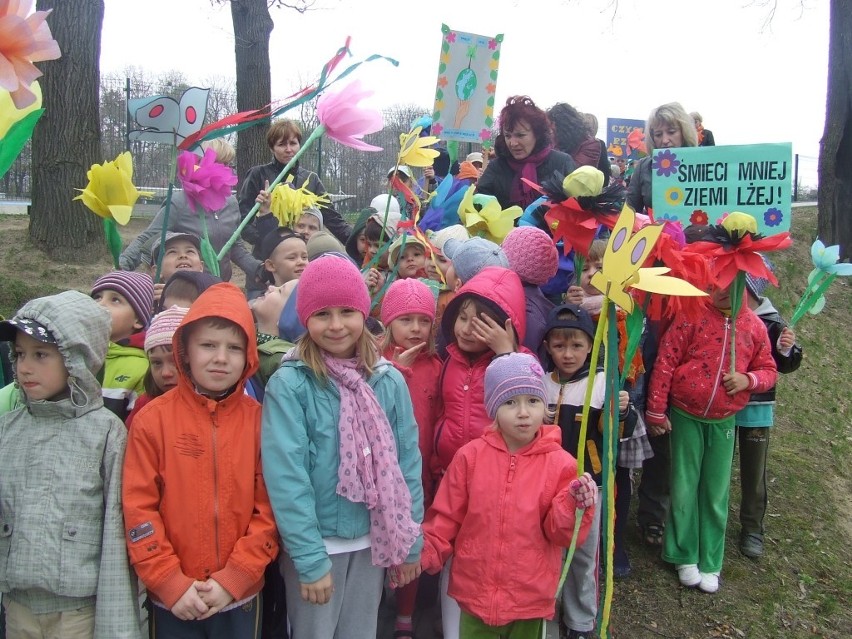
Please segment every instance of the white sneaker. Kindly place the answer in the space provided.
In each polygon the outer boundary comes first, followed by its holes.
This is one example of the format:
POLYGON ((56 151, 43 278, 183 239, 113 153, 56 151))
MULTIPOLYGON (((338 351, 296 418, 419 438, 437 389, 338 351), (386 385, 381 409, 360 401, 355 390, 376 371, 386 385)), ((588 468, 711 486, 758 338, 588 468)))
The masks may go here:
POLYGON ((703 592, 710 594, 716 593, 719 589, 719 573, 706 573, 700 572, 700 582, 697 587, 703 592))
POLYGON ((685 564, 681 565, 677 565, 676 568, 679 580, 682 585, 688 587, 693 587, 699 584, 702 580, 702 573, 699 572, 697 564, 685 564))

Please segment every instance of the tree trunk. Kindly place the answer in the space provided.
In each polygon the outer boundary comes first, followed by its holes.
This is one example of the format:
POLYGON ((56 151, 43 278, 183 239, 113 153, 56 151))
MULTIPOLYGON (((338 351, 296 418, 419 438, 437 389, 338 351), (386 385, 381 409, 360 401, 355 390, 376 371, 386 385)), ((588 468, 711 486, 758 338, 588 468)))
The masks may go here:
POLYGON ((84 188, 87 183, 86 174, 92 164, 101 162, 99 102, 99 64, 101 33, 104 10, 104 0, 37 0, 37 10, 54 9, 47 21, 62 53, 59 59, 38 64, 45 75, 40 80, 45 111, 34 131, 32 146, 33 187, 29 235, 32 242, 57 260, 79 262, 95 261, 105 253, 101 220, 79 201, 71 201, 78 194, 74 188, 84 188))
POLYGON ((852 0, 831 0, 828 69, 827 105, 825 131, 821 142, 818 173, 819 179, 818 195, 819 203, 819 235, 825 244, 840 244, 842 258, 852 257, 852 0))
MULTIPOLYGON (((267 0, 230 0, 235 42, 237 109, 240 112, 264 107, 271 102, 271 77, 269 55, 269 40, 274 24, 269 13, 267 0)), ((266 143, 266 126, 258 125, 241 130, 238 134, 237 153, 237 173, 240 183, 252 166, 269 162, 270 150, 266 143)))

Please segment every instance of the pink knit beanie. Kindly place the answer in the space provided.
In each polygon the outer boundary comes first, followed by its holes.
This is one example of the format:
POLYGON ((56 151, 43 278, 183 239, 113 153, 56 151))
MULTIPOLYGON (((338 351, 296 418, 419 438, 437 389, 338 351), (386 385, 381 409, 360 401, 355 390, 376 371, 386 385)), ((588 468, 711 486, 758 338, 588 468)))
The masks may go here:
POLYGON ((162 311, 153 318, 147 330, 144 342, 144 351, 147 353, 152 349, 159 346, 172 346, 172 337, 189 309, 176 306, 170 308, 162 311))
POLYGON ((310 262, 301 275, 297 289, 296 311, 301 323, 306 326, 309 317, 319 311, 331 307, 341 307, 352 308, 361 312, 365 318, 369 315, 371 302, 369 293, 360 272, 351 260, 334 254, 326 254, 310 262))
POLYGON ((514 229, 507 234, 501 246, 508 260, 511 269, 516 272, 523 282, 539 286, 543 285, 557 273, 558 267, 558 253, 552 238, 543 230, 530 226, 522 226, 514 229))
POLYGON ((428 316, 430 320, 434 321, 436 309, 436 299, 430 288, 422 282, 414 278, 407 278, 395 280, 387 290, 384 297, 381 310, 381 321, 386 327, 394 320, 401 316, 408 314, 422 314, 428 316))

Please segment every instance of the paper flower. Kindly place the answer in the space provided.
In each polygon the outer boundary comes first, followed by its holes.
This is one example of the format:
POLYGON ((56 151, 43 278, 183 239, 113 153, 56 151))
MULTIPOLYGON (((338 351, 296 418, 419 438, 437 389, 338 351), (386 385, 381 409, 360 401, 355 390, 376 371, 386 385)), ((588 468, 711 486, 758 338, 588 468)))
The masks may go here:
POLYGON ((839 257, 839 245, 826 247, 818 238, 812 245, 811 250, 812 261, 815 267, 808 277, 808 286, 798 302, 790 321, 791 329, 806 313, 814 315, 818 314, 824 308, 826 301, 824 293, 837 276, 852 276, 852 263, 838 263, 839 257))
POLYGON ((381 130, 383 126, 383 119, 380 112, 360 106, 361 100, 372 95, 372 91, 362 89, 360 82, 356 80, 337 93, 325 93, 319 99, 317 105, 317 116, 327 136, 344 145, 361 150, 370 151, 382 151, 381 147, 370 145, 362 140, 364 135, 381 130))
POLYGON ((105 219, 110 219, 123 225, 129 221, 134 205, 140 195, 153 196, 151 192, 138 191, 132 182, 133 174, 132 156, 129 151, 118 155, 115 160, 93 165, 87 173, 89 182, 85 189, 78 189, 82 193, 73 200, 82 200, 83 204, 96 214, 105 219))
POLYGON ((769 227, 774 227, 780 225, 783 220, 783 215, 782 211, 778 209, 773 207, 768 209, 764 214, 764 223, 769 227))
POLYGON ((647 156, 647 148, 644 140, 645 138, 644 131, 640 128, 636 128, 629 133, 627 139, 627 147, 631 152, 636 151, 639 156, 647 156))
POLYGON ((841 276, 848 276, 852 275, 852 264, 848 263, 839 263, 840 247, 836 245, 826 247, 818 238, 812 245, 811 250, 811 255, 815 270, 819 270, 831 274, 835 274, 841 276))
POLYGON ((35 125, 43 113, 41 91, 38 83, 34 82, 30 88, 36 99, 28 106, 22 109, 16 109, 9 91, 0 89, 0 177, 3 176, 18 156, 31 136, 35 125))
POLYGON ((475 186, 470 186, 464 196, 458 210, 458 214, 462 223, 468 230, 471 236, 480 236, 499 245, 514 226, 514 220, 520 217, 523 211, 519 206, 513 206, 503 210, 497 198, 493 196, 480 194, 474 194, 475 186))
POLYGON ((308 180, 300 187, 296 188, 289 184, 279 184, 272 192, 270 204, 270 210, 279 222, 279 226, 284 226, 292 228, 306 208, 318 208, 323 205, 331 204, 329 198, 324 195, 316 195, 307 188, 308 180))
POLYGON ((595 167, 583 165, 565 177, 562 183, 562 189, 565 195, 569 197, 596 197, 601 194, 604 184, 605 178, 602 172, 595 167))
POLYGON ((704 225, 708 224, 709 220, 707 213, 702 210, 696 209, 690 216, 690 223, 696 225, 704 225))
POLYGON ((652 161, 652 170, 656 171, 658 176, 668 177, 676 173, 681 163, 677 158, 677 155, 668 149, 665 149, 655 155, 652 161))
POLYGON ((10 92, 13 103, 17 109, 23 109, 34 103, 38 99, 31 87, 35 80, 43 74, 32 63, 58 59, 61 54, 58 44, 52 37, 49 27, 45 21, 51 11, 36 11, 31 15, 33 0, 5 0, 0 3, 0 87, 10 92))
POLYGON ((212 149, 207 149, 199 164, 196 154, 189 152, 182 152, 177 159, 178 178, 181 184, 189 204, 193 211, 199 206, 208 212, 217 211, 223 208, 227 199, 231 194, 231 187, 237 183, 237 178, 231 168, 216 162, 216 152, 212 149))
POLYGON ((411 166, 422 167, 431 166, 435 158, 439 156, 439 151, 428 147, 438 142, 439 138, 435 136, 419 136, 422 130, 422 126, 416 126, 407 133, 400 134, 400 145, 401 149, 399 155, 398 164, 411 166))

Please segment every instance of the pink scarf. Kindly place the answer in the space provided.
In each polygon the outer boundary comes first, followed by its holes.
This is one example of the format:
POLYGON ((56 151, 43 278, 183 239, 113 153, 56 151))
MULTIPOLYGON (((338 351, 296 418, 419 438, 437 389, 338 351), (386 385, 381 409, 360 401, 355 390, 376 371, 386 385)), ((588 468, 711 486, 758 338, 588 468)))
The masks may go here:
POLYGON ((419 525, 411 519, 411 496, 398 462, 396 445, 391 426, 373 391, 358 368, 358 359, 339 359, 323 353, 323 360, 340 393, 340 409, 338 427, 340 464, 338 470, 337 494, 354 503, 364 503, 370 512, 370 534, 373 565, 383 567, 397 566, 404 562, 419 534, 419 525))
POLYGON ((538 183, 537 168, 549 155, 553 148, 549 145, 537 152, 520 161, 514 160, 510 154, 506 157, 508 163, 515 173, 510 189, 510 205, 517 204, 524 209, 541 195, 522 181, 522 177, 534 183, 538 183))

